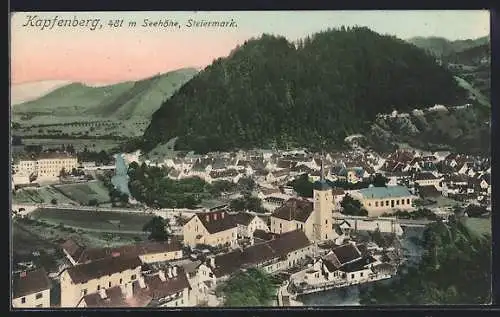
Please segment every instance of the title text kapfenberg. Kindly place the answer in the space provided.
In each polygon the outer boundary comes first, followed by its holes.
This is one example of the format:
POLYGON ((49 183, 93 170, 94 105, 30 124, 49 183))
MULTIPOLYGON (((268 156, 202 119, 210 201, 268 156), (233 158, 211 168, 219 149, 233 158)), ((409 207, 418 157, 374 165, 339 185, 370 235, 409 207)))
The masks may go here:
POLYGON ((101 19, 97 18, 90 18, 86 19, 82 18, 78 18, 75 16, 72 18, 63 18, 57 15, 51 18, 43 18, 37 15, 28 15, 23 27, 29 27, 36 28, 42 30, 51 30, 55 27, 82 27, 87 28, 93 31, 98 28, 102 28, 101 19))

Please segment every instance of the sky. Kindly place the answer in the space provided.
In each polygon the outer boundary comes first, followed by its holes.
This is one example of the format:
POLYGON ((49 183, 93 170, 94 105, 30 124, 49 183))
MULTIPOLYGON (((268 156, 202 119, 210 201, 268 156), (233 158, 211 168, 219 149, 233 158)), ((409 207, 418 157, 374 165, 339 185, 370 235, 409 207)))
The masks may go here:
POLYGON ((24 12, 13 13, 11 20, 11 81, 12 85, 44 81, 60 81, 81 82, 89 84, 109 84, 129 80, 136 80, 185 67, 205 67, 218 57, 227 56, 234 47, 248 39, 266 33, 284 36, 293 41, 329 28, 344 26, 366 26, 380 34, 391 34, 403 39, 419 36, 439 36, 450 40, 463 39, 472 39, 488 35, 490 28, 489 12, 484 10, 466 11, 449 11, 290 11, 206 12, 53 12, 34 13, 24 12), (190 19, 198 21, 234 21, 236 26, 221 28, 186 27, 190 19), (141 27, 145 19, 155 21, 166 19, 179 22, 179 27, 141 27), (99 25, 92 31, 92 23, 75 27, 59 25, 59 20, 95 19, 99 25), (122 27, 109 26, 108 22, 123 19, 122 27), (135 27, 128 27, 130 21, 137 22, 135 27))

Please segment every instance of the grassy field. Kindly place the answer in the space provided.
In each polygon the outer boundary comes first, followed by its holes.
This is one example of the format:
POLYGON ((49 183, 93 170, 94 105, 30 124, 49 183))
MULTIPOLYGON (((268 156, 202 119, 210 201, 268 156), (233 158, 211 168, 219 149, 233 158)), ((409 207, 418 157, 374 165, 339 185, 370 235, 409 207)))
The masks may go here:
POLYGON ((90 200, 95 199, 100 203, 106 203, 110 201, 109 193, 102 183, 98 181, 89 182, 78 184, 70 184, 60 185, 54 186, 66 196, 86 206, 90 200))
POLYGON ((58 225, 59 224, 76 228, 107 232, 118 232, 122 231, 127 232, 142 232, 143 226, 154 216, 147 214, 129 213, 98 211, 55 209, 38 209, 31 213, 31 217, 37 220, 41 220, 45 222, 58 225))
POLYGON ((491 218, 472 218, 470 217, 466 219, 466 224, 470 229, 478 234, 484 235, 487 234, 491 235, 492 227, 491 218))
POLYGON ((12 199, 13 203, 50 203, 52 199, 56 199, 57 203, 72 204, 77 204, 76 202, 70 199, 61 193, 57 190, 51 187, 47 186, 48 187, 32 188, 26 188, 17 190, 15 194, 12 195, 12 199))
POLYGON ((24 219, 18 219, 13 221, 12 226, 12 239, 13 261, 14 265, 19 262, 32 261, 39 267, 43 267, 50 272, 57 272, 60 264, 67 262, 60 246, 62 242, 70 238, 75 240, 87 247, 97 248, 104 247, 111 247, 135 243, 146 240, 148 235, 144 233, 129 234, 125 233, 89 232, 84 230, 72 228, 58 224, 52 224, 47 221, 24 219))

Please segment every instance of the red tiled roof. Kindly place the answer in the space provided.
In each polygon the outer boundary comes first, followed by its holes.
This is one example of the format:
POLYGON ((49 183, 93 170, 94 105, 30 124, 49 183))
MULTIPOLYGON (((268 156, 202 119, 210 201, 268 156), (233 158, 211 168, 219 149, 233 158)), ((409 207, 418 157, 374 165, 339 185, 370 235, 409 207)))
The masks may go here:
POLYGON ((225 211, 213 211, 215 212, 201 213, 197 213, 196 215, 210 234, 220 232, 234 228, 238 227, 237 226, 233 218, 228 215, 225 211))

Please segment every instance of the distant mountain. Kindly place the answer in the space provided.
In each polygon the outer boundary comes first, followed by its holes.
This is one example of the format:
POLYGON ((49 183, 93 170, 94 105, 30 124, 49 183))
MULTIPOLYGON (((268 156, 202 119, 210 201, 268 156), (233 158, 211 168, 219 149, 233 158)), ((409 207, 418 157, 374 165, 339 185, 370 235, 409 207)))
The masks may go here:
POLYGON ((383 36, 363 27, 343 28, 321 32, 296 43, 290 43, 285 38, 268 35, 247 41, 243 46, 234 49, 228 57, 218 59, 194 77, 161 106, 153 115, 151 123, 144 134, 142 148, 147 152, 177 136, 175 147, 179 150, 194 150, 199 152, 240 148, 303 146, 313 148, 323 146, 333 147, 343 144, 346 136, 368 130, 378 113, 389 113, 393 110, 408 111, 418 106, 441 104, 449 105, 462 104, 467 100, 465 90, 459 87, 449 70, 437 64, 434 58, 426 54, 420 49, 392 36, 383 36))
POLYGON ((53 80, 51 81, 44 81, 34 82, 19 84, 15 84, 11 85, 11 97, 11 105, 15 105, 36 99, 42 96, 47 94, 56 89, 69 84, 69 81, 53 80))
POLYGON ((439 37, 414 37, 407 40, 410 43, 438 57, 445 56, 455 52, 459 52, 470 48, 482 45, 489 44, 490 41, 489 36, 479 38, 475 39, 459 40, 451 41, 447 39, 439 37))
POLYGON ((12 111, 13 115, 18 115, 28 117, 49 116, 53 118, 73 117, 84 116, 88 118, 94 117, 124 120, 135 118, 149 118, 160 106, 166 100, 187 81, 197 73, 196 69, 187 68, 170 72, 135 82, 126 82, 113 85, 98 87, 93 87, 79 83, 73 83, 54 90, 38 99, 16 105, 12 111))

